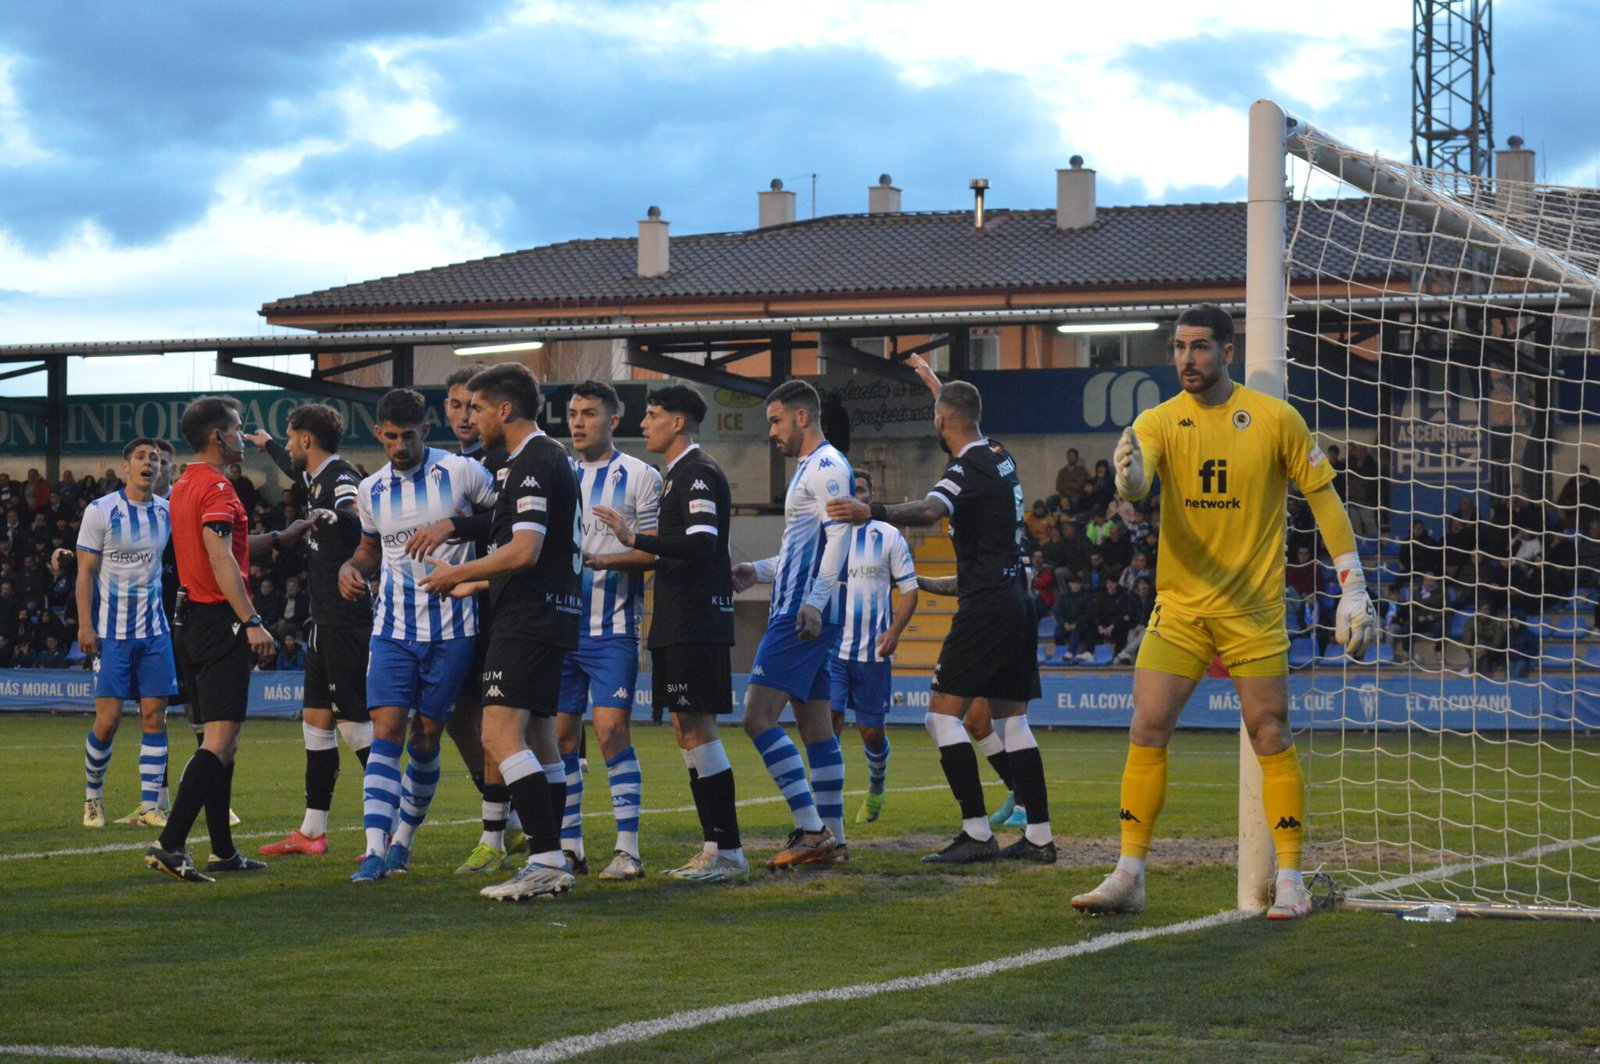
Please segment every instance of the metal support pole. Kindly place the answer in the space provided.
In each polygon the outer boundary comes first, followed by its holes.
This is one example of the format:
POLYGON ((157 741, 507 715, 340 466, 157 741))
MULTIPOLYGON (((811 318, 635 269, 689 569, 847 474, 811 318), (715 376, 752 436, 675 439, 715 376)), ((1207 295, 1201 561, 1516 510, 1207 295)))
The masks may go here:
POLYGON ((45 419, 47 444, 45 477, 52 483, 58 482, 61 474, 62 455, 65 432, 65 401, 67 389, 67 355, 58 355, 46 358, 45 365, 47 382, 46 411, 45 419))

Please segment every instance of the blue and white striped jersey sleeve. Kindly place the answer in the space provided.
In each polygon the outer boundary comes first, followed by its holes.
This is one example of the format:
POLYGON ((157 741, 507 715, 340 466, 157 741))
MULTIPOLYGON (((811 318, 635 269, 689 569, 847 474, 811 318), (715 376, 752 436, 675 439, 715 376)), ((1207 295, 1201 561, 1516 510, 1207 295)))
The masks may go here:
POLYGON ((913 557, 906 539, 899 529, 885 525, 893 534, 892 544, 889 555, 889 578, 895 588, 903 593, 917 588, 917 576, 914 565, 913 557))
POLYGON ((81 519, 76 545, 77 549, 83 550, 99 555, 104 553, 107 528, 106 513, 104 509, 91 504, 85 510, 81 519))

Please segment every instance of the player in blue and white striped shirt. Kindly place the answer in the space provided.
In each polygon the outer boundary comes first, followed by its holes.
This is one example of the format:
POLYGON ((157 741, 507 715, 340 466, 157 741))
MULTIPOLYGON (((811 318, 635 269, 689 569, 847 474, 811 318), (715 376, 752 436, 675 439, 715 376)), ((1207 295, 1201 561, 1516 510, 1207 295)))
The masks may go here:
MULTIPOLYGON (((439 737, 451 715, 458 690, 472 663, 477 624, 475 599, 431 596, 416 586, 430 565, 409 556, 404 548, 413 534, 440 521, 492 506, 497 495, 493 477, 479 461, 426 446, 427 410, 425 398, 411 389, 394 389, 378 403, 376 434, 390 462, 360 483, 356 500, 363 540, 340 572, 341 594, 354 601, 365 595, 367 579, 377 576, 378 588, 366 686, 374 733, 365 773, 365 824, 368 855, 383 858, 382 863, 364 861, 353 880, 365 882, 407 870, 414 835, 427 812, 439 779, 439 737), (417 711, 406 748, 409 761, 402 781, 399 764, 407 719, 413 709, 417 711)), ((441 544, 432 554, 453 565, 472 560, 477 553, 471 542, 441 544)))
POLYGON ((769 393, 766 409, 770 437, 785 456, 799 458, 785 500, 785 525, 777 557, 734 567, 734 589, 741 590, 760 580, 774 583, 768 626, 754 657, 743 724, 794 815, 795 829, 783 849, 767 863, 770 870, 845 860, 843 810, 844 763, 831 722, 829 665, 842 631, 848 526, 828 520, 824 509, 831 499, 850 497, 854 489, 853 473, 845 456, 825 440, 820 425, 820 400, 814 388, 804 381, 790 380, 769 393), (792 704, 812 772, 809 785, 797 750, 777 721, 786 704, 792 704))
MULTIPOLYGON (((900 636, 910 620, 918 602, 917 577, 909 548, 900 529, 879 520, 851 528, 847 580, 846 613, 839 650, 831 663, 831 697, 835 734, 841 732, 846 710, 853 712, 863 742, 870 787, 856 818, 856 823, 876 822, 883 806, 890 747, 884 725, 892 689, 891 660, 900 636), (897 606, 891 602, 891 587, 900 593, 897 606)), ((874 500, 871 476, 856 470, 856 499, 870 505, 874 500)))
POLYGON ((157 806, 167 761, 166 707, 168 698, 178 692, 169 626, 162 601, 162 555, 172 533, 167 501, 153 493, 162 464, 162 453, 156 441, 141 437, 125 446, 121 465, 125 488, 95 500, 84 513, 76 546, 78 566, 76 600, 79 613, 79 643, 86 656, 95 657, 96 689, 95 720, 85 744, 86 793, 83 822, 86 827, 104 827, 102 787, 124 698, 139 701, 142 733, 140 755, 141 800, 138 810, 118 822, 163 827, 167 821, 157 806))
POLYGON ((560 842, 576 869, 587 868, 582 835, 583 776, 579 762, 584 710, 592 701, 596 735, 605 761, 618 831, 613 860, 598 876, 604 881, 629 880, 644 876, 638 833, 642 784, 638 760, 631 742, 630 722, 639 661, 638 641, 645 571, 653 565, 655 556, 623 548, 610 528, 591 513, 596 506, 614 510, 635 533, 655 534, 663 479, 653 467, 614 448, 613 434, 622 417, 621 405, 615 390, 605 383, 586 381, 575 386, 567 408, 568 425, 579 460, 582 549, 588 563, 581 577, 584 613, 577 649, 564 655, 557 721, 558 739, 568 781, 560 842))

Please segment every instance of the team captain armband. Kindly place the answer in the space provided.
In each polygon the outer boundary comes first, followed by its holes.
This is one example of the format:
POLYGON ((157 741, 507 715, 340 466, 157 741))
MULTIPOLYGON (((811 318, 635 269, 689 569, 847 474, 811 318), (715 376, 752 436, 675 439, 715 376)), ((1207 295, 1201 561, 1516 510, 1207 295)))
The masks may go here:
POLYGON ((233 529, 233 523, 227 521, 213 520, 204 523, 204 527, 218 536, 222 538, 231 538, 233 529))

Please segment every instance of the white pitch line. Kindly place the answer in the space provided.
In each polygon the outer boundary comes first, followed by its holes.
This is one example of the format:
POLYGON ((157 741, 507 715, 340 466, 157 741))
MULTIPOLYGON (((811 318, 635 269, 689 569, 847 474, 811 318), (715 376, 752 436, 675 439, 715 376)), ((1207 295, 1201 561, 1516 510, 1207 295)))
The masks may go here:
POLYGON ((603 1048, 646 1041, 664 1034, 691 1030, 713 1023, 818 1003, 862 1000, 887 993, 925 989, 977 979, 1104 951, 1149 939, 1203 930, 1251 919, 1258 914, 1232 910, 1156 928, 1110 933, 1069 945, 1038 949, 973 965, 944 969, 921 975, 762 998, 676 1013, 655 1019, 628 1023, 593 1033, 557 1039, 532 1048, 475 1058, 466 1064, 536 1064, 567 1059, 603 1048))

